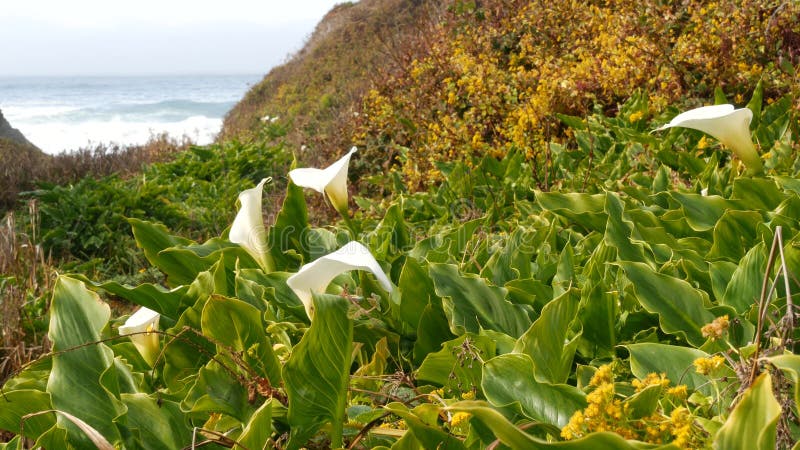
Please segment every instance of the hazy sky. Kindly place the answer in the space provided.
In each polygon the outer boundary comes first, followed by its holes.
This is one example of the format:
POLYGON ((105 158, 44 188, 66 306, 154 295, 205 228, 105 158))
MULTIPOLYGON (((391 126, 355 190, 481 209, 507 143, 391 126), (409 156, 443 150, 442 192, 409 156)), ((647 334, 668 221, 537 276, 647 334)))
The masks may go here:
POLYGON ((262 74, 285 60, 287 54, 297 51, 327 11, 344 0, 155 0, 116 1, 111 0, 3 0, 0 10, 0 76, 33 75, 104 75, 244 73, 262 74))

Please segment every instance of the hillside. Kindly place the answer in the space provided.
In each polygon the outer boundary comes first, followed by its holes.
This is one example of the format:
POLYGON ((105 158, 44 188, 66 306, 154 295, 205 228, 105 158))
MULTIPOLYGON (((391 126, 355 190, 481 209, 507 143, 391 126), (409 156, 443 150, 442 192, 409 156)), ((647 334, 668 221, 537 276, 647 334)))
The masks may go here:
POLYGON ((493 2, 368 0, 338 5, 323 19, 303 50, 286 64, 273 70, 227 115, 221 139, 254 137, 260 128, 259 118, 267 115, 292 124, 287 140, 295 150, 305 145, 313 151, 300 157, 311 164, 339 154, 353 143, 361 148, 355 172, 400 168, 406 185, 414 190, 442 177, 437 165, 443 161, 466 160, 489 152, 499 157, 514 149, 523 151, 539 170, 534 173, 541 188, 549 188, 543 169, 551 162, 550 144, 569 144, 560 115, 584 116, 596 108, 614 115, 618 104, 637 91, 645 92, 647 105, 639 120, 660 115, 669 107, 692 107, 718 99, 742 105, 760 82, 769 102, 799 87, 793 67, 800 61, 800 6, 796 3, 762 1, 732 2, 634 2, 623 0, 586 5, 582 2, 565 2, 551 8, 536 0, 506 0, 493 2))
POLYGON ((29 146, 34 147, 34 145, 28 141, 22 133, 17 129, 12 127, 11 125, 3 115, 2 111, 0 111, 0 139, 7 139, 14 142, 25 145, 29 146))
POLYGON ((444 8, 441 2, 430 0, 364 0, 357 2, 345 2, 334 7, 317 26, 303 48, 286 63, 271 70, 262 81, 253 87, 225 118, 219 141, 234 139, 248 140, 258 138, 264 116, 279 117, 280 123, 291 123, 286 140, 295 151, 304 145, 315 151, 317 161, 329 154, 338 154, 350 145, 354 116, 361 108, 362 97, 371 85, 376 75, 400 70, 412 61, 419 49, 419 43, 427 29, 435 24, 444 8))

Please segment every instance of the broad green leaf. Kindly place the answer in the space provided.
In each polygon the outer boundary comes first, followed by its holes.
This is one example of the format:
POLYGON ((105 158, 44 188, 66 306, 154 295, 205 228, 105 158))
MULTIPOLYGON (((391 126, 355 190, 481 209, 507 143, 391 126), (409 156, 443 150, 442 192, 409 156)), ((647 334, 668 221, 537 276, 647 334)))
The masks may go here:
POLYGON ((304 262, 309 262, 308 246, 304 244, 309 229, 307 209, 303 189, 289 180, 284 201, 280 211, 276 216, 274 225, 268 229, 268 235, 267 240, 270 253, 275 263, 276 269, 280 271, 295 270, 304 262))
POLYGON ((496 349, 494 342, 488 337, 467 333, 451 341, 445 343, 440 351, 428 354, 422 363, 416 374, 416 379, 435 383, 453 390, 467 391, 473 387, 479 387, 481 383, 481 370, 482 362, 493 357, 496 349))
POLYGON ((375 392, 379 392, 382 387, 382 382, 381 378, 385 373, 387 364, 387 360, 391 355, 389 347, 387 343, 387 338, 383 337, 378 342, 369 362, 359 367, 351 377, 352 385, 361 389, 375 392))
POLYGON ((331 445, 335 448, 342 445, 342 430, 345 414, 353 332, 353 324, 348 315, 349 301, 343 297, 323 294, 314 296, 315 316, 311 326, 294 349, 283 370, 283 377, 289 400, 288 421, 291 427, 291 436, 286 448, 295 449, 300 448, 324 423, 331 422, 331 445))
POLYGON ((443 431, 436 421, 440 408, 431 404, 423 404, 411 410, 401 403, 394 402, 387 405, 386 409, 390 411, 394 414, 404 419, 410 431, 423 447, 425 450, 467 450, 460 439, 443 431))
POLYGON ((594 231, 603 232, 607 222, 607 216, 605 212, 604 207, 606 200, 606 194, 567 193, 543 192, 538 192, 536 195, 536 200, 543 209, 548 210, 569 220, 581 226, 588 231, 594 231))
POLYGON ((244 447, 248 450, 254 450, 267 449, 268 440, 273 432, 272 427, 272 401, 265 401, 263 405, 256 410, 244 427, 242 434, 237 441, 242 445, 233 447, 236 450, 243 450, 244 447))
POLYGON ((721 260, 719 261, 715 261, 709 264, 709 273, 712 285, 712 292, 716 300, 720 301, 724 298, 725 292, 728 288, 728 285, 734 273, 738 267, 738 265, 728 261, 721 260))
POLYGON ((725 212, 713 229, 713 245, 706 258, 715 259, 726 258, 732 261, 739 261, 746 253, 756 242, 760 225, 764 222, 760 213, 753 211, 739 211, 731 210, 725 212))
POLYGON ((732 275, 725 291, 721 304, 729 305, 735 308, 738 313, 743 313, 757 303, 760 296, 762 283, 767 262, 767 258, 765 246, 762 242, 754 247, 740 260, 738 265, 732 275))
POLYGON ((136 436, 136 440, 142 449, 153 450, 161 449, 170 450, 182 448, 192 443, 192 432, 185 420, 184 414, 180 409, 177 403, 164 399, 157 400, 145 394, 139 393, 137 394, 122 394, 121 399, 128 409, 126 426, 129 432, 136 436))
POLYGON ((577 317, 580 300, 579 296, 580 292, 576 289, 571 289, 547 304, 542 310, 540 316, 517 341, 514 352, 527 354, 534 363, 534 372, 536 380, 543 383, 564 383, 569 376, 576 347, 580 333, 575 334, 571 332, 574 323, 577 317))
POLYGON ((249 304, 239 300, 215 295, 208 300, 203 308, 201 322, 203 333, 208 336, 240 353, 244 363, 248 364, 257 374, 268 379, 272 385, 277 386, 280 382, 281 365, 272 348, 272 343, 266 335, 266 325, 262 320, 260 311, 249 304))
POLYGON ((168 290, 161 286, 147 283, 141 284, 134 287, 125 286, 113 281, 100 283, 94 282, 82 275, 74 275, 74 278, 81 280, 91 289, 99 289, 107 292, 138 305, 143 306, 155 311, 164 316, 172 319, 177 320, 184 307, 191 306, 183 302, 188 286, 181 286, 168 290))
POLYGON ((650 385, 641 391, 634 394, 627 398, 624 402, 626 406, 624 410, 627 411, 627 416, 633 419, 639 419, 643 417, 651 415, 657 409, 663 389, 662 385, 650 385))
POLYGON ((532 419, 556 426, 560 428, 566 425, 575 411, 586 407, 585 395, 575 387, 564 384, 541 383, 536 381, 534 374, 534 365, 532 359, 524 354, 508 354, 498 356, 487 361, 483 367, 482 389, 486 397, 493 405, 500 407, 517 405, 523 414, 532 419))
POLYGON ((438 264, 431 263, 429 267, 429 272, 433 280, 437 295, 442 297, 443 306, 450 322, 450 329, 454 334, 459 335, 467 332, 479 333, 481 328, 485 328, 499 331, 514 337, 520 337, 530 325, 531 321, 528 317, 529 308, 523 305, 516 305, 505 300, 506 289, 489 285, 485 280, 474 274, 460 274, 456 265, 438 264))
POLYGON ((517 227, 504 241, 503 247, 495 250, 481 272, 482 277, 488 279, 497 286, 501 286, 513 280, 520 279, 531 278, 531 272, 530 263, 536 248, 533 243, 534 233, 517 227))
POLYGON ((608 218, 607 224, 605 230, 604 240, 606 244, 617 249, 619 259, 624 261, 643 262, 648 262, 649 258, 646 258, 643 243, 632 241, 633 224, 628 220, 623 217, 624 206, 622 202, 616 194, 608 193, 606 197, 605 208, 608 218))
POLYGON ((279 318, 289 320, 295 320, 308 323, 309 321, 302 303, 296 295, 286 283, 286 280, 293 274, 285 272, 274 272, 266 275, 262 270, 254 269, 244 269, 239 271, 238 276, 244 279, 252 281, 264 287, 266 295, 270 304, 283 313, 279 318))
POLYGON ((630 364, 633 375, 640 379, 644 379, 649 373, 664 373, 673 385, 685 385, 691 390, 700 389, 705 395, 712 395, 712 390, 707 378, 696 373, 693 363, 696 359, 710 357, 707 353, 693 348, 654 343, 637 343, 624 346, 630 351, 630 364))
POLYGON ((711 230, 726 211, 733 209, 747 209, 741 207, 739 202, 725 199, 719 196, 703 196, 699 194, 675 192, 669 192, 670 197, 678 202, 681 206, 689 225, 696 231, 706 231, 711 230))
MULTIPOLYGON (((23 416, 53 410, 48 392, 27 389, 8 391, 4 390, 0 396, 0 430, 7 430, 19 435, 23 416)), ((24 436, 35 440, 56 424, 56 418, 53 412, 36 415, 24 420, 24 436)))
POLYGON ((171 392, 181 395, 185 395, 185 390, 190 388, 199 370, 215 352, 214 345, 197 334, 202 328, 201 323, 202 311, 206 302, 214 292, 214 280, 211 272, 202 272, 189 287, 187 297, 194 300, 193 306, 185 309, 174 326, 166 330, 170 336, 165 339, 164 360, 164 380, 171 392))
POLYGON ((774 366, 788 374, 794 384, 794 400, 796 405, 800 404, 800 356, 792 354, 785 354, 767 358, 774 366))
POLYGON ((582 335, 583 345, 591 347, 592 354, 610 354, 613 350, 617 343, 616 324, 619 312, 617 297, 602 281, 591 280, 584 285, 580 295, 582 299, 578 314, 578 317, 582 324, 582 335))
MULTIPOLYGON (((401 319, 409 325, 412 330, 416 330, 425 309, 435 296, 435 292, 433 284, 427 270, 414 258, 406 258, 400 277, 398 286, 401 296, 400 304, 398 307, 401 319)), ((420 328, 417 332, 424 331, 420 328)))
POLYGON ((786 194, 782 192, 777 184, 773 179, 758 177, 751 178, 747 177, 742 177, 734 179, 733 186, 730 199, 740 200, 742 205, 746 205, 747 209, 765 211, 773 210, 787 198, 786 194))
POLYGON ((233 417, 240 421, 244 421, 255 409, 249 402, 247 387, 243 386, 244 381, 236 371, 234 360, 217 355, 215 360, 211 361, 200 369, 195 382, 181 403, 181 409, 199 417, 204 417, 209 413, 222 413, 233 417))
MULTIPOLYGON (((108 370, 114 371, 112 351, 105 345, 97 342, 101 339, 100 333, 110 319, 110 308, 104 303, 80 281, 63 276, 57 280, 54 287, 48 336, 53 345, 54 356, 47 388, 51 398, 53 408, 77 417, 99 432, 104 438, 115 445, 121 441, 120 430, 113 424, 113 419, 125 414, 126 408, 119 400, 119 390, 114 373, 104 374, 108 370)), ((67 430, 69 441, 80 448, 88 448, 94 444, 79 427, 62 415, 58 415, 58 426, 67 430)))
POLYGON ((655 272, 645 264, 641 263, 623 261, 619 263, 634 287, 637 299, 646 310, 659 315, 659 321, 664 332, 682 336, 691 344, 697 347, 701 346, 705 341, 700 330, 706 324, 714 320, 715 316, 704 307, 705 300, 702 292, 693 288, 690 284, 683 280, 655 272))
POLYGON ((414 343, 413 355, 415 363, 419 364, 430 354, 438 351, 443 343, 456 337, 451 333, 448 320, 441 305, 431 303, 425 306, 419 321, 419 325, 417 331, 417 337, 414 343))
MULTIPOLYGON (((138 246, 143 250, 146 257, 150 263, 162 270, 159 254, 162 250, 172 247, 190 245, 192 241, 181 237, 170 235, 166 227, 160 224, 145 221, 129 217, 128 221, 131 225, 133 234, 138 246)), ((177 282, 175 285, 188 283, 177 282)))
POLYGON ((410 249, 414 242, 410 234, 410 230, 403 217, 403 200, 402 196, 398 201, 394 203, 388 208, 383 217, 369 236, 370 248, 374 249, 374 256, 380 260, 393 261, 410 249))
POLYGON ((776 427, 781 414, 781 407, 773 394, 771 377, 769 373, 762 373, 746 391, 726 421, 715 436, 714 443, 715 448, 730 450, 770 450, 776 448, 776 427))

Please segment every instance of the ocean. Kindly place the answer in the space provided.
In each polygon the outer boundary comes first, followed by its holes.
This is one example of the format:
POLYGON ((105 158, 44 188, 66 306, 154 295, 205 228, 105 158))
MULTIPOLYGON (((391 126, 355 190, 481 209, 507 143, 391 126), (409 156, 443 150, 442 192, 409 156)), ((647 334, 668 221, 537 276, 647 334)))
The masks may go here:
POLYGON ((199 145, 210 143, 220 130, 223 117, 263 75, 193 75, 147 76, 13 77, 0 77, 0 110, 11 125, 21 131, 27 139, 44 151, 52 154, 105 144, 127 145, 145 143, 151 136, 165 132, 176 139, 186 136, 199 145))

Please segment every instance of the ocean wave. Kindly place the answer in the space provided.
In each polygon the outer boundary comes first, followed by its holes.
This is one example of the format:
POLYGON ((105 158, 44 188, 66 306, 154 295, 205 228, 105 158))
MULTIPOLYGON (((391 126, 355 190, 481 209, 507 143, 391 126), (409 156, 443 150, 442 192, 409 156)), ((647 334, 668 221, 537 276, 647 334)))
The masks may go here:
POLYGON ((200 146, 213 142, 221 127, 222 119, 197 115, 175 122, 162 122, 158 121, 138 122, 127 121, 118 117, 74 123, 69 122, 29 123, 23 124, 18 127, 29 140, 47 153, 54 154, 64 151, 70 151, 100 145, 129 145, 144 144, 153 136, 165 133, 174 138, 187 137, 200 146))
POLYGON ((140 122, 180 122, 190 117, 201 116, 212 118, 222 118, 233 106, 235 102, 204 102, 189 100, 175 99, 152 102, 115 102, 104 104, 79 107, 43 106, 18 106, 9 108, 8 114, 9 118, 21 122, 28 122, 34 124, 44 124, 52 122, 78 123, 94 121, 102 121, 116 117, 123 121, 140 122))

